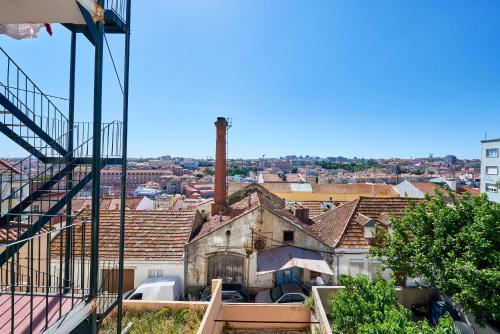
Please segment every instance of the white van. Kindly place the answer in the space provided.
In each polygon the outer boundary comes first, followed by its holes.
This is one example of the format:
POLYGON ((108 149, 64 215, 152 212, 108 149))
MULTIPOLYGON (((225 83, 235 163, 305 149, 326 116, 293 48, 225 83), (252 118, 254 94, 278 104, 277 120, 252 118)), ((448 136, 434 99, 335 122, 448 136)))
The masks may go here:
POLYGON ((159 277, 153 277, 145 280, 135 289, 127 293, 124 299, 129 300, 165 300, 169 301, 180 300, 182 296, 182 292, 180 279, 175 276, 163 276, 159 277))

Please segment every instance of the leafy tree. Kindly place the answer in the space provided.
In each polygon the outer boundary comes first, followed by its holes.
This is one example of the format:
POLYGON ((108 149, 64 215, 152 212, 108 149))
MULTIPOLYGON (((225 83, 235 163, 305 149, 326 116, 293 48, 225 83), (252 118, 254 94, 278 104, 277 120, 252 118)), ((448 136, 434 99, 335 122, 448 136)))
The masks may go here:
POLYGON ((427 321, 413 321, 411 312, 402 306, 397 300, 394 287, 394 280, 385 281, 379 274, 374 284, 366 276, 360 275, 355 277, 343 276, 339 280, 345 288, 336 291, 332 296, 332 311, 333 331, 337 334, 408 334, 412 333, 445 334, 455 333, 453 321, 449 315, 442 317, 436 327, 431 327, 427 321))
POLYGON ((343 170, 349 172, 354 172, 363 171, 372 168, 380 168, 384 167, 384 166, 374 161, 372 161, 365 163, 336 163, 324 161, 322 162, 316 163, 316 164, 321 166, 322 168, 332 170, 343 170))
POLYGON ((447 194, 452 203, 447 204, 442 193, 436 189, 436 196, 414 205, 413 209, 408 211, 400 218, 392 218, 392 233, 380 228, 377 232, 378 243, 370 248, 371 254, 397 273, 402 273, 401 278, 412 277, 423 278, 425 283, 452 297, 466 310, 476 315, 479 321, 485 318, 495 321, 500 321, 500 205, 488 202, 486 195, 476 196, 464 195, 458 199, 450 190, 447 194))

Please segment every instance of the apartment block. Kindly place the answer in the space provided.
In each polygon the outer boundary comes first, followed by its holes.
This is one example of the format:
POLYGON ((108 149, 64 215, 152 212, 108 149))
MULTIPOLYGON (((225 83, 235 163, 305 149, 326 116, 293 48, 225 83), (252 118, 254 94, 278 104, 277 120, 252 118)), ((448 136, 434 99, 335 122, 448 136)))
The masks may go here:
POLYGON ((481 141, 481 180, 480 187, 481 193, 486 193, 489 199, 494 202, 500 203, 500 194, 498 190, 500 183, 500 176, 499 172, 500 168, 500 138, 496 139, 485 140, 481 141))

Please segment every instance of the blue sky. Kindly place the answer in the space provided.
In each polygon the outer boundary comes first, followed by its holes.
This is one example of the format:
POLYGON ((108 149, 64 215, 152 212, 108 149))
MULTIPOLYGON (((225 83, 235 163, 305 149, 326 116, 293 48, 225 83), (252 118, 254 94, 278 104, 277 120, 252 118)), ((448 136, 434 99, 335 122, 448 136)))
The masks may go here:
MULTIPOLYGON (((500 1, 486 1, 324 0, 199 0, 155 0, 133 1, 130 106, 129 156, 140 157, 165 155, 203 157, 214 156, 215 129, 213 123, 217 116, 231 117, 233 124, 229 137, 229 156, 235 158, 296 154, 320 156, 401 157, 454 154, 460 157, 479 158, 479 142, 487 131, 488 137, 500 137, 500 1)), ((49 37, 42 31, 38 39, 15 41, 0 35, 0 44, 47 94, 68 96, 69 34, 62 26, 54 26, 54 37, 49 37)), ((93 55, 89 44, 83 37, 78 40, 77 120, 91 120, 93 55)), ((105 54, 104 120, 121 118, 121 96, 107 53, 105 54)), ((120 69, 122 64, 122 36, 108 36, 120 69)), ((20 151, 11 143, 0 138, 1 156, 19 156, 20 151)), ((68 109, 59 101, 62 110, 68 109)))

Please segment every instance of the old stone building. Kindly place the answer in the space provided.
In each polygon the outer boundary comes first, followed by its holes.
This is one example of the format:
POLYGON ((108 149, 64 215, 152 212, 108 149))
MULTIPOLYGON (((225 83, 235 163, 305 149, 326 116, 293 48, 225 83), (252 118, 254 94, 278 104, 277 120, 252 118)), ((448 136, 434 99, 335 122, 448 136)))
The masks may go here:
POLYGON ((221 278, 225 281, 242 283, 251 291, 272 287, 276 284, 291 281, 299 281, 308 285, 320 274, 327 283, 331 281, 331 268, 333 264, 332 250, 310 226, 314 222, 308 218, 308 209, 299 207, 293 212, 286 209, 284 201, 258 184, 251 184, 228 197, 225 209, 209 218, 187 246, 186 255, 186 284, 190 292, 199 290, 214 278, 221 278))

